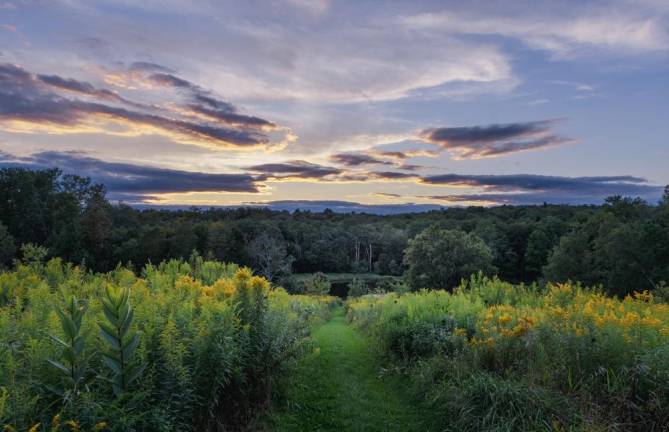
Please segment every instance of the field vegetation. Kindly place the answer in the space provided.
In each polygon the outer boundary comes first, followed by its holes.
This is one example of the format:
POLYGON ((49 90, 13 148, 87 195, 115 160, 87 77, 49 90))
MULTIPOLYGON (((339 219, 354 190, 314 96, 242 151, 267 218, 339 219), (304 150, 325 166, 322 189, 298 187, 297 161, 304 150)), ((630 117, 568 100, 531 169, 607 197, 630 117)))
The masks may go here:
POLYGON ((440 429, 456 431, 536 431, 540 430, 627 431, 664 431, 669 421, 669 305, 646 290, 620 299, 607 296, 599 289, 588 289, 576 284, 514 285, 479 275, 466 280, 453 292, 424 290, 399 296, 395 294, 366 296, 348 301, 348 319, 356 326, 374 337, 389 367, 410 377, 416 394, 432 407, 431 412, 441 424, 440 429))
POLYGON ((207 261, 194 254, 189 263, 177 260, 146 266, 139 276, 123 266, 104 274, 92 273, 55 259, 42 264, 39 248, 33 248, 32 258, 16 266, 14 270, 0 274, 0 425, 7 431, 88 431, 92 430, 201 431, 237 430, 252 424, 271 402, 277 380, 291 367, 308 345, 310 325, 326 318, 336 299, 329 297, 291 295, 279 288, 271 288, 267 280, 238 265, 207 261))

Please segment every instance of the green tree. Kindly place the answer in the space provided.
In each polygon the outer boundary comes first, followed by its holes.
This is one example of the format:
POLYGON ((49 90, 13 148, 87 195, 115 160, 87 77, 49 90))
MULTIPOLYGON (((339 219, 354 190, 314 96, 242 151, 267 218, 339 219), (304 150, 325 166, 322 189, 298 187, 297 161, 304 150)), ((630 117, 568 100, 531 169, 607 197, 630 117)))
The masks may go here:
POLYGON ((7 227, 0 222, 0 268, 10 263, 16 251, 16 248, 13 236, 8 232, 7 227))
POLYGON ((347 297, 359 297, 368 293, 368 289, 367 284, 363 281, 357 278, 353 278, 351 282, 348 285, 348 290, 347 297))
POLYGON ((460 280, 480 271, 487 274, 493 273, 495 269, 492 264, 493 257, 490 248, 477 236, 458 230, 449 230, 433 226, 427 229, 410 241, 405 253, 404 263, 407 267, 406 276, 408 283, 415 289, 425 288, 434 289, 452 289, 458 284, 460 280))
POLYGON ((313 274, 310 278, 305 281, 305 293, 312 295, 327 295, 329 292, 331 287, 331 283, 325 274, 321 272, 318 272, 313 274))
POLYGON ((577 230, 561 238, 558 244, 551 253, 547 263, 543 270, 544 276, 548 281, 555 282, 566 282, 567 280, 580 281, 587 285, 595 284, 598 280, 591 250, 590 241, 587 233, 583 230, 577 230))

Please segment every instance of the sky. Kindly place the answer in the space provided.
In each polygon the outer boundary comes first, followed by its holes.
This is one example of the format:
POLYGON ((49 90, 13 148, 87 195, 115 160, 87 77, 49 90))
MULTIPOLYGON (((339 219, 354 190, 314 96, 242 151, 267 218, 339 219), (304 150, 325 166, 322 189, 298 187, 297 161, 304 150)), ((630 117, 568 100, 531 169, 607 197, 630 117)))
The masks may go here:
POLYGON ((658 201, 669 178, 669 0, 558 1, 509 1, 229 0, 0 0, 0 167, 57 168, 106 184, 109 199, 135 205, 270 205, 283 208, 401 211, 449 206, 552 203, 597 204, 612 195, 639 196, 651 202, 658 201))

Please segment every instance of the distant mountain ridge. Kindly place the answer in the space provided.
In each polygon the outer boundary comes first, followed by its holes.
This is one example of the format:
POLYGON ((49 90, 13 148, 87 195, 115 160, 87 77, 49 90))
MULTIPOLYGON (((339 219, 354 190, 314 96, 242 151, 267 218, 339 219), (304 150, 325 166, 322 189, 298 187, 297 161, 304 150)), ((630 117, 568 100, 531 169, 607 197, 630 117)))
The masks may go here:
POLYGON ((282 201, 258 202, 250 202, 237 205, 214 206, 182 205, 138 204, 132 204, 131 206, 138 209, 154 209, 177 210, 185 210, 193 208, 242 208, 246 207, 255 208, 265 208, 277 211, 293 211, 297 210, 315 212, 323 212, 327 210, 338 213, 367 213, 381 215, 387 215, 407 213, 420 213, 443 209, 447 207, 434 204, 418 204, 414 203, 398 204, 363 204, 355 202, 334 200, 280 200, 282 201))

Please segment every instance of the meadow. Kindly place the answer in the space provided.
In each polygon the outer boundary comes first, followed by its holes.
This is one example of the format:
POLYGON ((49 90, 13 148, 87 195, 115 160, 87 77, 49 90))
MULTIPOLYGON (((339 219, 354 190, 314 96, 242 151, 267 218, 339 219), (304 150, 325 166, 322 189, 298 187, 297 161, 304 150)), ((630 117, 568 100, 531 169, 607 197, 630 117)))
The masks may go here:
POLYGON ((575 283, 513 284, 479 273, 463 280, 455 290, 375 291, 342 301, 336 296, 291 294, 242 266, 206 260, 194 253, 189 260, 170 260, 135 271, 123 265, 108 273, 96 273, 55 258, 45 262, 42 248, 31 246, 24 249, 24 259, 0 275, 0 424, 4 431, 254 431, 349 430, 384 431, 663 431, 669 422, 669 309, 665 289, 637 292, 621 298, 575 283))
POLYGON ((27 261, 0 275, 0 426, 5 431, 112 431, 237 430, 250 427, 270 405, 276 383, 309 345, 310 326, 326 318, 336 299, 329 297, 291 295, 279 288, 272 288, 266 279, 253 275, 249 269, 195 257, 188 262, 176 260, 146 266, 139 276, 123 266, 102 275, 53 259, 43 264, 39 260, 27 261))
POLYGON ((348 320, 375 339, 389 371, 409 376, 415 394, 428 406, 440 430, 457 431, 655 431, 666 430, 669 419, 669 306, 645 290, 621 299, 607 296, 597 289, 588 289, 576 284, 514 285, 479 275, 465 281, 453 292, 424 290, 399 296, 395 294, 366 296, 348 301, 348 320))

